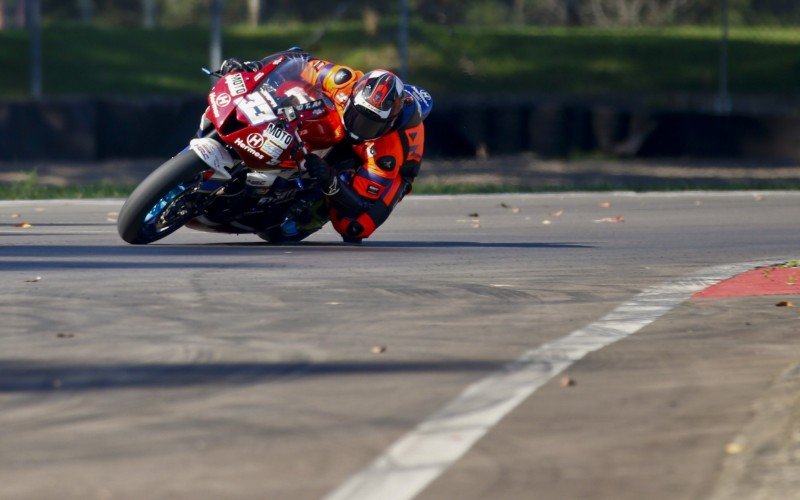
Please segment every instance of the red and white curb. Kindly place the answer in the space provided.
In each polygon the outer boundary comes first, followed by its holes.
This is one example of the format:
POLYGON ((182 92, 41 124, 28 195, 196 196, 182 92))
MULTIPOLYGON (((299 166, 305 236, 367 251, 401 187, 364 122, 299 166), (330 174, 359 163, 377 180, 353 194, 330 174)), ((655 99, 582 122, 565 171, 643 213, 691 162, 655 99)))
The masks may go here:
POLYGON ((543 385, 588 354, 636 333, 697 293, 719 282, 755 268, 772 264, 780 260, 767 261, 716 266, 648 289, 597 321, 566 336, 523 353, 518 359, 466 388, 461 394, 393 444, 380 456, 324 498, 328 500, 355 500, 368 499, 399 500, 412 499, 457 461, 498 422, 543 385))
POLYGON ((771 295, 787 295, 800 293, 800 269, 796 268, 779 267, 771 266, 751 270, 722 281, 694 294, 692 298, 724 298, 771 295))

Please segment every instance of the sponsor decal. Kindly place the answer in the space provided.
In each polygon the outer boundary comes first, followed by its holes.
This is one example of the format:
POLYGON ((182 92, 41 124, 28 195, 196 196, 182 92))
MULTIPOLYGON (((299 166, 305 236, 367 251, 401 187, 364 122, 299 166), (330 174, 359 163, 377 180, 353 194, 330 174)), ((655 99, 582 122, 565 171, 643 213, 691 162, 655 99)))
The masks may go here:
POLYGON ((345 92, 338 92, 336 96, 336 100, 340 103, 342 104, 346 102, 349 98, 349 94, 345 92))
POLYGON ((235 163, 226 148, 215 140, 208 138, 199 138, 190 141, 190 149, 196 153, 205 163, 215 170, 214 179, 230 179, 231 177, 225 167, 231 167, 235 163))
POLYGON ((262 160, 265 158, 264 155, 246 144, 241 138, 237 137, 234 142, 234 144, 253 156, 260 160, 262 160))
POLYGON ((264 133, 265 140, 260 148, 260 150, 266 153, 275 160, 277 160, 291 144, 293 139, 291 135, 273 123, 270 123, 264 133))
POLYGON ((371 184, 367 186, 367 193, 372 194, 370 195, 375 195, 379 194, 380 190, 380 189, 377 185, 371 184))
POLYGON ((226 84, 231 95, 236 96, 244 94, 247 92, 247 88, 245 84, 243 76, 239 73, 226 77, 226 84))
POLYGON ((417 87, 412 87, 414 96, 419 100, 423 101, 427 104, 433 99, 429 92, 426 91, 417 87))
POLYGON ((253 148, 258 149, 262 146, 264 142, 264 138, 261 134, 255 133, 250 133, 246 139, 247 145, 253 148))
POLYGON ((283 145, 284 149, 291 145, 292 140, 292 136, 287 132, 274 124, 275 123, 270 123, 267 128, 265 132, 268 138, 273 139, 277 145, 283 145))
POLYGON ((230 95, 226 93, 219 94, 221 95, 216 96, 215 101, 216 105, 220 107, 225 107, 229 105, 231 101, 231 97, 230 95))
POLYGON ((375 147, 373 143, 372 145, 370 145, 367 151, 368 156, 370 157, 374 157, 376 153, 375 147))
POLYGON ((219 117, 219 111, 217 102, 217 98, 216 94, 213 92, 209 94, 209 99, 211 106, 213 114, 215 118, 219 117))
POLYGON ((396 163, 395 158, 391 156, 383 156, 377 159, 377 163, 380 168, 385 171, 391 171, 395 169, 396 163))
POLYGON ((311 101, 293 106, 295 110, 300 111, 318 109, 324 106, 325 104, 324 100, 321 99, 317 100, 311 101))
POLYGON ((265 75, 264 73, 259 72, 254 78, 254 82, 257 82, 262 79, 265 75))
POLYGON ((283 56, 281 56, 271 63, 275 66, 279 65, 280 64, 284 61, 285 57, 283 56))

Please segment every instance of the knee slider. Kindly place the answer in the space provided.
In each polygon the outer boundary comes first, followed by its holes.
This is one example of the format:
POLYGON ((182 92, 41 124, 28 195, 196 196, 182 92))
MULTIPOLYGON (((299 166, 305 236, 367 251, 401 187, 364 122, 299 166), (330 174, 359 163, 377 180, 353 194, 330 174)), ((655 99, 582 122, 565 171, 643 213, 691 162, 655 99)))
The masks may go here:
POLYGON ((356 237, 360 235, 364 231, 364 227, 356 221, 352 221, 347 227, 346 230, 347 236, 352 237, 356 237))

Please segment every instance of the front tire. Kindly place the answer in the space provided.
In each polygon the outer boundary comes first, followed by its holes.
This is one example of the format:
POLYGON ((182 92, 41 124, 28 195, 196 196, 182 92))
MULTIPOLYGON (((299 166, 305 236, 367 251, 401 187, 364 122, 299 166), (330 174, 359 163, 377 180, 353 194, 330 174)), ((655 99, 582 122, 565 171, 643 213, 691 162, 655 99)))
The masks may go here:
POLYGON ((192 151, 187 149, 167 161, 150 174, 130 195, 120 210, 117 226, 119 234, 124 241, 133 244, 147 244, 165 237, 173 232, 197 215, 192 211, 182 211, 174 207, 178 203, 185 202, 185 198, 191 187, 197 184, 200 174, 210 168, 192 151))

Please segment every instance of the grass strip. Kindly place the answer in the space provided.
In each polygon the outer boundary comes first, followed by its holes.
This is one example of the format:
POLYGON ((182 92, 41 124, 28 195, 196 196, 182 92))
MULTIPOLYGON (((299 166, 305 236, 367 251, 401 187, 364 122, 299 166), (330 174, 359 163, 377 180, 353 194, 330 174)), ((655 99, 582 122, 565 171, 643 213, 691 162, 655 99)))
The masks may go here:
MULTIPOLYGON (((639 28, 629 29, 514 27, 481 28, 444 26, 419 22, 413 24, 410 67, 412 80, 439 95, 534 93, 630 93, 715 92, 718 86, 719 32, 718 27, 639 28)), ((210 82, 198 70, 208 64, 209 32, 202 28, 182 28, 153 30, 56 25, 44 28, 44 95, 107 95, 198 94, 206 91, 210 82)), ((388 20, 381 23, 376 35, 368 35, 359 22, 340 22, 327 25, 269 25, 253 28, 238 26, 226 28, 224 35, 224 55, 252 59, 298 44, 311 43, 305 47, 318 56, 362 68, 385 67, 396 70, 399 66, 395 22, 388 20), (324 33, 318 42, 312 42, 315 30, 324 33)), ((733 28, 730 37, 730 90, 736 93, 797 95, 800 78, 800 28, 733 28)), ((0 97, 19 97, 27 95, 29 56, 27 32, 4 30, 0 34, 0 97)))
MULTIPOLYGON (((688 191, 711 190, 723 191, 778 190, 800 190, 800 181, 788 182, 741 182, 726 184, 693 183, 678 181, 641 183, 597 183, 531 186, 500 184, 431 184, 421 183, 414 186, 413 195, 449 195, 472 194, 514 193, 606 192, 617 191, 648 192, 653 191, 688 191)), ((19 185, 22 183, 0 184, 0 200, 80 199, 115 198, 126 198, 135 186, 100 184, 75 186, 19 185)))

